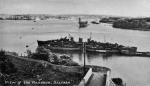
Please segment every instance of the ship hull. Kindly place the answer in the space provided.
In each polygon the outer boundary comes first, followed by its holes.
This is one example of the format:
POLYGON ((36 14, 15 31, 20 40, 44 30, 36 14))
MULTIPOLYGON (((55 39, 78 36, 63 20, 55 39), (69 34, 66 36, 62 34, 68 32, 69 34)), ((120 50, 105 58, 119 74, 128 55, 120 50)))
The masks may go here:
POLYGON ((106 53, 108 51, 106 50, 102 50, 90 49, 86 49, 86 51, 91 52, 97 52, 106 53))
POLYGON ((86 49, 86 51, 90 52, 94 52, 107 53, 119 53, 119 51, 117 50, 111 50, 99 49, 86 49))
POLYGON ((83 49, 79 48, 70 48, 58 47, 47 47, 48 49, 52 50, 56 50, 69 51, 81 51, 83 49))

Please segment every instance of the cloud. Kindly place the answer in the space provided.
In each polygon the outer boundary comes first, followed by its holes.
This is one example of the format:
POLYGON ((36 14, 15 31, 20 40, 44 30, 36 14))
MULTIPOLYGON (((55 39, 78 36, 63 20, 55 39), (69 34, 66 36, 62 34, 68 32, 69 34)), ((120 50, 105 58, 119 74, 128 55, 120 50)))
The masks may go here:
POLYGON ((142 3, 143 7, 150 9, 150 0, 142 0, 142 3))

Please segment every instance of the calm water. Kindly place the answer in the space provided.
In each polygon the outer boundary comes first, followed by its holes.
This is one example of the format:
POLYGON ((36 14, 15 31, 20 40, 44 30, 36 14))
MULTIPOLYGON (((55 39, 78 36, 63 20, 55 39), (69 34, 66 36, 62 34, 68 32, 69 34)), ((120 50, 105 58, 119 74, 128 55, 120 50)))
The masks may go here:
MULTIPOLYGON (((20 54, 26 54, 26 52, 24 52, 28 49, 24 46, 28 45, 30 50, 34 51, 37 45, 36 41, 39 40, 43 40, 54 39, 66 36, 69 34, 75 37, 76 41, 79 37, 83 37, 85 41, 88 37, 90 37, 90 32, 92 32, 92 39, 99 41, 105 42, 105 41, 109 42, 122 44, 128 46, 136 46, 138 47, 138 51, 150 51, 150 39, 149 41, 150 36, 150 32, 142 31, 125 30, 112 28, 110 25, 106 24, 92 25, 92 24, 86 28, 82 29, 78 29, 78 26, 76 21, 67 21, 57 20, 51 21, 53 20, 48 20, 46 21, 39 21, 35 22, 31 21, 0 21, 0 40, 1 40, 0 44, 0 48, 11 51, 15 51, 19 53, 20 54)), ((150 58, 140 57, 135 57, 117 56, 113 56, 105 58, 100 54, 96 54, 88 53, 86 56, 86 64, 90 64, 95 65, 110 67, 112 70, 112 77, 120 77, 124 79, 128 86, 150 86, 150 75, 149 77, 150 71, 150 66, 149 68, 150 62, 150 58)), ((74 62, 75 61, 79 63, 79 64, 83 64, 83 57, 82 53, 76 52, 71 53, 69 52, 64 52, 69 55, 73 58, 74 62)))

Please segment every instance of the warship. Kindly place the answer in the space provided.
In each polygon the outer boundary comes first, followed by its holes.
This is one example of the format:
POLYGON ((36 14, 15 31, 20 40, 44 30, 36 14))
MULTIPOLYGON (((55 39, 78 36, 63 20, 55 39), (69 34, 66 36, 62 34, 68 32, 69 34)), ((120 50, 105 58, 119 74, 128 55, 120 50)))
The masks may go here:
POLYGON ((132 47, 120 45, 116 43, 115 44, 107 42, 103 43, 105 42, 98 42, 94 40, 93 40, 90 38, 89 38, 86 43, 86 51, 93 52, 109 53, 126 54, 135 54, 137 51, 137 47, 132 47))
POLYGON ((48 40, 45 41, 37 40, 38 46, 42 46, 48 49, 53 50, 71 51, 79 51, 83 52, 81 51, 85 48, 86 51, 88 52, 92 52, 107 53, 114 53, 118 54, 131 55, 135 55, 137 52, 137 47, 132 47, 120 45, 116 43, 115 44, 107 42, 105 43, 101 42, 97 42, 97 41, 91 39, 91 37, 86 40, 88 41, 84 42, 83 43, 83 38, 79 38, 78 42, 77 40, 76 42, 72 36, 67 37, 67 36, 65 37, 61 37, 60 39, 48 40))
POLYGON ((70 38, 65 37, 63 38, 62 38, 54 40, 41 41, 37 40, 38 46, 44 46, 44 47, 49 49, 52 50, 64 50, 75 51, 79 51, 83 49, 83 45, 82 38, 81 39, 80 37, 78 42, 75 42, 73 37, 68 37, 70 38))

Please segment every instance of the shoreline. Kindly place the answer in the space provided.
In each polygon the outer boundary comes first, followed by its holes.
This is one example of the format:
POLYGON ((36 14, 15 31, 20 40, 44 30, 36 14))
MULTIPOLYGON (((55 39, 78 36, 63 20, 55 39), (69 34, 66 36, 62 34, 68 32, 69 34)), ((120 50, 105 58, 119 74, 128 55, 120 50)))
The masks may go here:
POLYGON ((118 29, 131 30, 144 31, 150 31, 150 29, 146 29, 138 28, 125 28, 117 27, 119 28, 115 27, 112 26, 113 28, 118 29))

